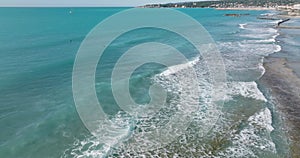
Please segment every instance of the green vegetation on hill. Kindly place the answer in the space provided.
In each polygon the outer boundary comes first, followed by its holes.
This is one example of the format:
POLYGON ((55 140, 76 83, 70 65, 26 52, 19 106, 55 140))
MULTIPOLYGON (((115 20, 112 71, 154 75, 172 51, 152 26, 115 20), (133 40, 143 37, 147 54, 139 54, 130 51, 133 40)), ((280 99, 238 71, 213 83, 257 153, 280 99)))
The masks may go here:
POLYGON ((293 5, 299 3, 300 3, 299 0, 223 0, 219 1, 203 1, 175 3, 161 4, 152 4, 144 6, 145 7, 179 7, 198 8, 203 8, 207 7, 218 8, 240 7, 253 7, 251 6, 260 7, 274 7, 284 5, 293 5))

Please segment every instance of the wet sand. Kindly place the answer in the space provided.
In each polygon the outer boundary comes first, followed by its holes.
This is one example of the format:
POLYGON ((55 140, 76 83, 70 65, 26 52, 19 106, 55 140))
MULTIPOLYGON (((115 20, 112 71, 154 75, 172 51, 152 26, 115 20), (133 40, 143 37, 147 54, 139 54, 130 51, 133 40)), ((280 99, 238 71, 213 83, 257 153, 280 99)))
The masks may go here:
POLYGON ((300 158, 300 79, 291 68, 288 67, 288 61, 284 58, 278 57, 274 57, 270 56, 265 59, 264 65, 266 72, 260 80, 263 84, 267 85, 270 89, 270 93, 275 98, 271 98, 277 103, 276 108, 282 115, 290 141, 290 146, 291 156, 294 158, 300 158))

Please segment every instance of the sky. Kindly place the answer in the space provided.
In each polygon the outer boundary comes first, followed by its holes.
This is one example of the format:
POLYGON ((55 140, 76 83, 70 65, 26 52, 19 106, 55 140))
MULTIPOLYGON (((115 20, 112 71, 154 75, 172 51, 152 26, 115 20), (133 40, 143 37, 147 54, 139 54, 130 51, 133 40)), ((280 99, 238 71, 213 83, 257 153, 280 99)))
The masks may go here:
MULTIPOLYGON (((182 2, 188 0, 0 0, 0 6, 138 6, 146 4, 157 3, 182 2)), ((202 0, 197 0, 200 1, 202 0)))

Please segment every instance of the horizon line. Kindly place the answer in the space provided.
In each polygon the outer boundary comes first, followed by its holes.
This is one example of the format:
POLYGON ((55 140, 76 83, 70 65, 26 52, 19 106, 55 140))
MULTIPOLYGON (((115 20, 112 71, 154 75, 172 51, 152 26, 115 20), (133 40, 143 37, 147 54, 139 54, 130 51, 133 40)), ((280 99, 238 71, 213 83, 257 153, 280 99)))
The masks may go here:
POLYGON ((19 8, 63 8, 70 7, 74 8, 87 7, 93 8, 93 7, 95 8, 104 7, 102 8, 107 7, 139 7, 137 6, 113 6, 115 5, 109 6, 99 6, 101 5, 97 6, 95 5, 79 6, 75 5, 77 6, 67 5, 63 6, 49 5, 9 5, 5 6, 7 5, 1 6, 0 4, 0 8, 14 8, 12 7, 19 8))

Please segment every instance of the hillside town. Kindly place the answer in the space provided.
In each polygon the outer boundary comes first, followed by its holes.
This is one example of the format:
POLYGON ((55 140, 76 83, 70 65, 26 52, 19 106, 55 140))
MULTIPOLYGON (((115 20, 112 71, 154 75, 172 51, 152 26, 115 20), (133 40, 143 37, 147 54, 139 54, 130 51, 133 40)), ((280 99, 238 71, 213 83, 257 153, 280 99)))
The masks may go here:
POLYGON ((223 0, 219 1, 208 1, 186 2, 175 3, 159 4, 150 4, 143 6, 140 7, 145 8, 211 8, 222 9, 227 10, 225 9, 236 10, 270 10, 270 9, 283 11, 286 15, 293 16, 300 16, 300 5, 298 0, 288 0, 284 1, 276 0, 259 0, 261 1, 253 0, 244 1, 234 0, 223 0))

